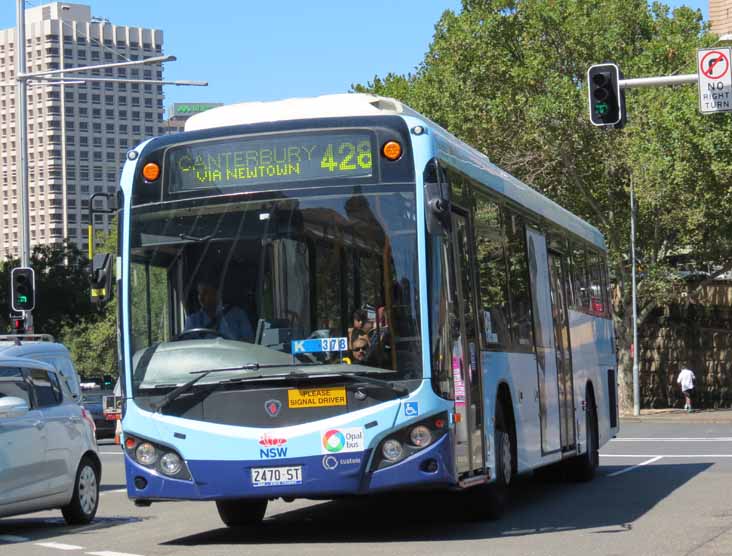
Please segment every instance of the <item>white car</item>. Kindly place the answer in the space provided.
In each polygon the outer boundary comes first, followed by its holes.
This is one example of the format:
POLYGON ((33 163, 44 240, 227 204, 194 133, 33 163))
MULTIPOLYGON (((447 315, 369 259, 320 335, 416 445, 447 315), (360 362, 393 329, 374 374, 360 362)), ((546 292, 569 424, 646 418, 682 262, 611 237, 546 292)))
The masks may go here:
POLYGON ((97 511, 101 473, 101 461, 98 454, 92 417, 79 403, 70 381, 53 365, 29 358, 7 357, 3 355, 0 359, 0 517, 56 508, 60 508, 68 524, 83 524, 92 521, 97 511))

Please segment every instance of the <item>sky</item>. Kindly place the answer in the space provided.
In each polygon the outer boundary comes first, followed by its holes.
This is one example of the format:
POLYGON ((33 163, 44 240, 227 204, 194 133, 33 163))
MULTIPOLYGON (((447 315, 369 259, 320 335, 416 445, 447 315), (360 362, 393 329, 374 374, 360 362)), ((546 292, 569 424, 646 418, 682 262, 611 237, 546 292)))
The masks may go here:
MULTIPOLYGON (((228 103, 310 96, 350 91, 352 84, 365 83, 390 72, 401 74, 413 72, 423 59, 431 41, 435 24, 445 9, 460 11, 461 0, 375 0, 355 2, 339 0, 220 0, 76 0, 92 7, 92 15, 109 19, 113 24, 162 29, 164 33, 163 53, 176 56, 177 61, 164 64, 164 79, 208 81, 208 87, 185 87, 165 86, 165 108, 176 102, 219 102, 228 103)), ((1 0, 0 28, 15 27, 15 1, 1 0)), ((666 4, 674 7, 685 4, 702 11, 704 18, 708 19, 708 0, 665 0, 666 4)), ((43 0, 28 0, 25 6, 32 7, 48 3, 43 0)))

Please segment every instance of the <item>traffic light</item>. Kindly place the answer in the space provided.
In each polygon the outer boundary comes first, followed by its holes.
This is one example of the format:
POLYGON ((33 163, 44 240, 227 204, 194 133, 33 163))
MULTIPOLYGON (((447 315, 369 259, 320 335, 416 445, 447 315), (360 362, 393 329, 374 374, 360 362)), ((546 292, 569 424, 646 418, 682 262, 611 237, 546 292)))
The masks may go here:
POLYGON ((612 63, 592 65, 588 71, 588 85, 590 120, 594 126, 623 128, 626 119, 624 94, 620 88, 621 73, 617 65, 612 63))
POLYGON ((34 272, 32 268, 22 267, 18 267, 11 270, 11 306, 14 311, 32 311, 35 306, 35 287, 34 272))
POLYGON ((111 298, 112 275, 112 255, 108 253, 100 253, 93 256, 90 275, 91 297, 91 301, 95 303, 107 302, 111 298))
POLYGON ((25 333, 25 319, 21 316, 11 316, 12 333, 20 335, 25 333))

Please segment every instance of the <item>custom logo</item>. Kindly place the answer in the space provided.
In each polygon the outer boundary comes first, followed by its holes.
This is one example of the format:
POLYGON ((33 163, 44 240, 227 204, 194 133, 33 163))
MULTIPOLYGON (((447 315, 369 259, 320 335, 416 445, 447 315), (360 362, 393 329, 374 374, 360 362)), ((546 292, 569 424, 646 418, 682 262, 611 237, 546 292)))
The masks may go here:
POLYGON ((322 434, 322 454, 362 451, 364 448, 364 432, 362 428, 350 428, 348 429, 332 429, 327 431, 322 434))
POLYGON ((322 459, 322 465, 324 469, 330 471, 334 470, 340 466, 338 465, 360 465, 362 461, 360 457, 353 458, 331 455, 325 455, 322 459))
POLYGON ((266 401, 264 405, 265 411, 270 417, 277 417, 281 410, 282 406, 282 402, 276 399, 272 399, 266 401))
POLYGON ((338 466, 338 461, 336 457, 332 455, 325 455, 322 460, 322 465, 325 470, 335 470, 338 466))
POLYGON ((284 445, 288 442, 286 438, 276 437, 271 436, 265 433, 260 438, 258 442, 263 448, 260 448, 259 456, 266 459, 271 458, 282 458, 287 456, 287 447, 284 445))

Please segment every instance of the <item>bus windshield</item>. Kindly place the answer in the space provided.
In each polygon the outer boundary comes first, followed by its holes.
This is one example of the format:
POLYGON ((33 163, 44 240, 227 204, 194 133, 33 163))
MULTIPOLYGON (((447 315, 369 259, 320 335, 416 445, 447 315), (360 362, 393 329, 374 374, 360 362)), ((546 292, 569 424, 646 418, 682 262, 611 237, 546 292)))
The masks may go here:
MULTIPOLYGON (((414 185, 383 188, 329 188, 325 194, 302 190, 258 195, 244 194, 191 199, 133 207, 131 218, 131 249, 129 281, 134 394, 141 395, 159 387, 182 385, 203 370, 258 364, 281 377, 285 367, 308 366, 307 373, 344 371, 378 373, 391 380, 421 378, 415 197, 414 185)), ((228 380, 237 373, 210 373, 200 383, 228 380)))

